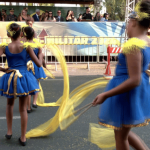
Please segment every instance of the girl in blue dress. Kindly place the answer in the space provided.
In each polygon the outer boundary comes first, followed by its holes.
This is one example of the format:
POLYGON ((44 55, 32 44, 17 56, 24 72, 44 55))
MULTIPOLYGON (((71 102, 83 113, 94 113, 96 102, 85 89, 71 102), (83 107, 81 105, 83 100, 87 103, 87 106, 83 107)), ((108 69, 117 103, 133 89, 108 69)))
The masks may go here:
POLYGON ((26 144, 26 139, 25 135, 27 127, 27 122, 28 118, 26 109, 27 107, 27 101, 29 97, 29 95, 35 95, 39 90, 38 82, 37 81, 33 74, 28 71, 27 68, 27 55, 31 55, 30 56, 37 66, 40 67, 42 64, 42 60, 43 56, 40 52, 37 59, 37 57, 31 48, 29 46, 27 49, 23 48, 23 44, 21 43, 20 42, 20 37, 21 29, 19 25, 15 23, 9 23, 7 27, 7 32, 9 37, 11 37, 11 41, 13 41, 7 46, 1 45, 0 50, 0 55, 5 54, 7 58, 8 64, 9 69, 4 69, 0 67, 0 70, 5 72, 6 74, 3 75, 0 79, 0 92, 1 96, 6 96, 7 98, 6 116, 7 120, 7 129, 8 127, 7 133, 5 137, 10 140, 12 136, 12 126, 13 112, 14 102, 17 96, 18 98, 19 96, 19 110, 21 118, 21 136, 19 139, 20 144, 23 146, 27 145, 26 144))
MULTIPOLYGON (((41 53, 42 53, 41 44, 39 42, 35 42, 35 40, 33 40, 34 36, 34 32, 35 33, 33 28, 29 27, 25 27, 23 33, 24 31, 24 36, 26 37, 26 41, 29 41, 24 44, 28 47, 29 46, 31 46, 32 47, 36 56, 38 57, 38 54, 41 53)), ((43 79, 47 79, 47 77, 42 67, 38 67, 32 60, 29 54, 27 57, 27 67, 30 73, 31 72, 33 74, 38 81, 42 79, 43 81, 43 79)), ((33 97, 33 102, 32 106, 33 108, 37 108, 36 102, 38 97, 38 93, 36 93, 33 97)), ((31 105, 31 95, 28 102, 28 107, 27 112, 29 113, 31 112, 31 108, 30 103, 31 105)), ((46 68, 46 65, 45 66, 46 68)))
POLYGON ((124 44, 122 53, 118 57, 119 60, 116 69, 116 74, 112 80, 109 83, 104 93, 98 95, 93 102, 93 105, 101 104, 99 115, 99 124, 113 129, 115 133, 116 147, 117 150, 129 150, 129 144, 133 147, 138 150, 145 150, 145 148, 139 139, 135 135, 131 130, 132 127, 139 127, 147 125, 150 120, 150 92, 149 77, 146 73, 146 71, 150 62, 150 41, 147 35, 148 28, 150 27, 150 0, 144 0, 136 5, 135 12, 130 13, 130 19, 127 26, 127 32, 129 40, 124 44))

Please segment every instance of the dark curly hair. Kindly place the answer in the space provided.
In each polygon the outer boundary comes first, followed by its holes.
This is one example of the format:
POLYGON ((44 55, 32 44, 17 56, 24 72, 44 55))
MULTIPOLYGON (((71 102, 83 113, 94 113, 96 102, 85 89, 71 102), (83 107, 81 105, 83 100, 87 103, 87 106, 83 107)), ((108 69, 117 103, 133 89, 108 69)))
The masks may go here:
POLYGON ((147 18, 142 19, 144 20, 138 21, 140 26, 144 27, 145 28, 149 28, 150 27, 150 1, 148 0, 143 0, 140 5, 140 10, 141 12, 145 12, 145 13, 149 14, 149 17, 147 18))
POLYGON ((11 37, 9 32, 8 31, 9 37, 10 37, 14 39, 15 40, 19 37, 21 33, 21 29, 20 25, 19 25, 16 23, 12 23, 10 26, 10 31, 14 31, 13 37, 12 35, 11 37))
POLYGON ((34 29, 30 27, 25 27, 24 29, 24 33, 27 39, 28 40, 29 40, 33 39, 34 35, 34 29))

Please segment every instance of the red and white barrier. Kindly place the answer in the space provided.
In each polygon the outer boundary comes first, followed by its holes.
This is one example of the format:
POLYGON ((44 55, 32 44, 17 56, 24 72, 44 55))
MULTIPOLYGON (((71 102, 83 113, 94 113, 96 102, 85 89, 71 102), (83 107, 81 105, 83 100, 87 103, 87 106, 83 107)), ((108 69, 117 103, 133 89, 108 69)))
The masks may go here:
POLYGON ((105 71, 104 76, 106 79, 110 79, 114 76, 111 75, 110 62, 110 53, 118 53, 122 52, 122 48, 120 47, 112 47, 108 46, 107 51, 108 55, 107 59, 108 65, 107 63, 106 73, 105 71))

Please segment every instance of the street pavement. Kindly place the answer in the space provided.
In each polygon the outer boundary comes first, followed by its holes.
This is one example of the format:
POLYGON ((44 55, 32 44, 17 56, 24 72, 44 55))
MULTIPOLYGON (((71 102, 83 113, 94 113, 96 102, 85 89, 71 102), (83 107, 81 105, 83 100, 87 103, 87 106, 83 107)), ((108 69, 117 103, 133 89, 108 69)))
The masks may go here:
MULTIPOLYGON (((18 139, 20 136, 20 122, 18 104, 18 99, 15 100, 14 112, 13 117, 14 115, 13 126, 13 135, 11 140, 6 140, 4 136, 6 135, 7 129, 5 114, 6 108, 6 98, 1 96, 0 111, 0 150, 25 150, 23 149, 30 150, 100 150, 99 147, 89 142, 87 138, 88 138, 89 123, 98 123, 98 118, 99 106, 91 108, 75 122, 66 130, 62 131, 59 129, 55 132, 47 137, 32 138, 27 140, 27 145, 24 147, 19 145, 18 139)), ((54 102, 59 99, 63 92, 63 77, 56 77, 56 79, 49 79, 41 82, 44 92, 45 102, 54 102)), ((32 113, 28 114, 28 126, 27 131, 38 126, 39 125, 45 122, 54 116, 58 108, 59 107, 39 107, 36 109, 34 109, 32 113)), ((100 77, 101 76, 70 76, 70 91, 71 91, 78 86, 90 80, 100 77)), ((133 128, 132 130, 141 137, 146 144, 150 147, 150 125, 138 128, 133 128)), ((96 90, 85 100, 81 106, 83 106, 93 101, 96 95, 97 95, 105 90, 103 89, 96 90)))

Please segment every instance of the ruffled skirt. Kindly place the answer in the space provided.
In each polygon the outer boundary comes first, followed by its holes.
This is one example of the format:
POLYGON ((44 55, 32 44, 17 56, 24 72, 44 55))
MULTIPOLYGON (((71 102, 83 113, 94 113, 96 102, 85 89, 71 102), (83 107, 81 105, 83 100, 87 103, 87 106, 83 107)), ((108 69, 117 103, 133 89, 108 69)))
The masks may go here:
MULTIPOLYGON (((29 95, 34 95, 39 91, 40 91, 38 82, 34 76, 29 71, 25 70, 26 71, 20 71, 20 72, 22 76, 21 78, 17 77, 16 95, 17 97, 29 95)), ((10 87, 9 88, 8 86, 8 81, 10 77, 11 73, 7 73, 3 75, 0 79, 0 95, 2 96, 6 96, 8 98, 14 98, 14 88, 15 90, 14 84, 15 80, 14 79, 14 75, 10 83, 10 87), (8 91, 8 87, 9 89, 8 91)))
MULTIPOLYGON (((150 120, 150 91, 149 78, 144 72, 141 77, 141 80, 140 85, 133 89, 127 92, 117 95, 107 98, 105 102, 100 106, 99 117, 99 124, 115 129, 120 129, 124 126, 125 127, 138 127, 142 126, 147 125, 150 120)), ((110 81, 106 88, 106 92, 116 87, 128 79, 128 75, 123 75, 125 76, 116 76, 111 80, 110 81)))
POLYGON ((35 63, 33 62, 35 74, 33 74, 33 71, 31 69, 28 71, 34 75, 37 80, 44 80, 48 78, 45 73, 42 67, 37 67, 35 63))

